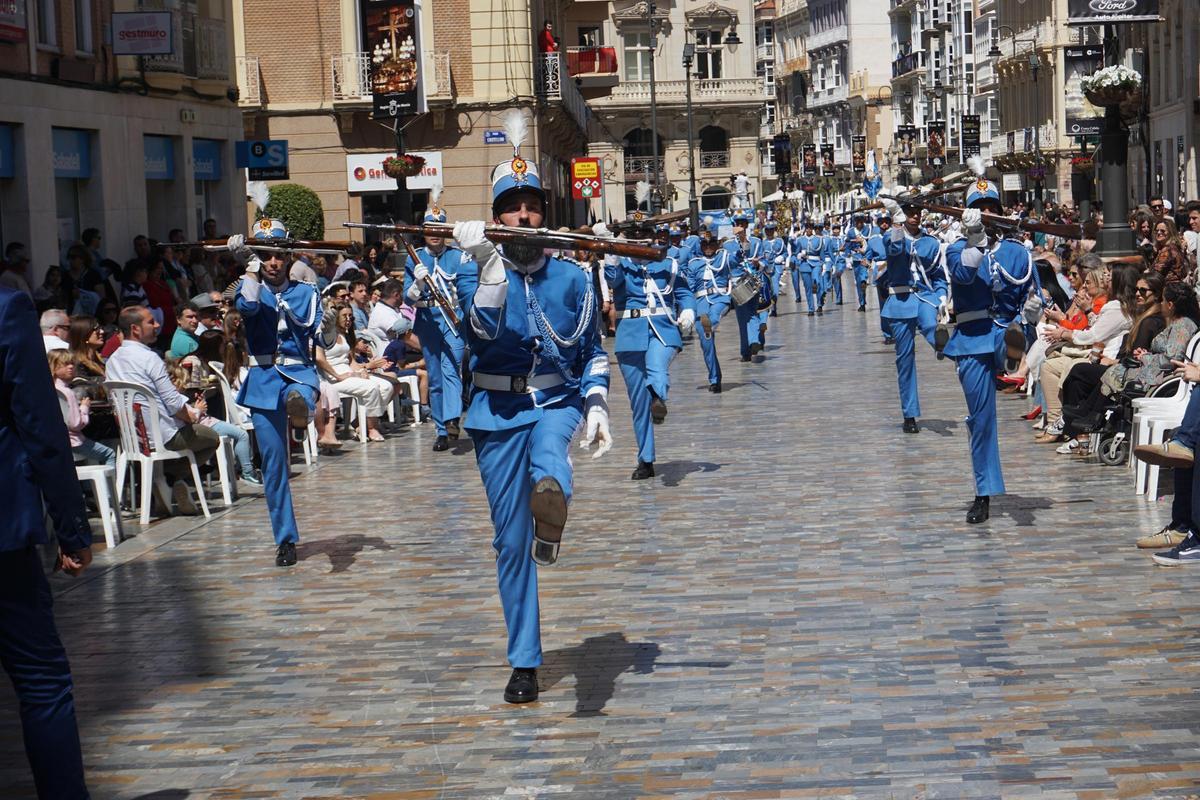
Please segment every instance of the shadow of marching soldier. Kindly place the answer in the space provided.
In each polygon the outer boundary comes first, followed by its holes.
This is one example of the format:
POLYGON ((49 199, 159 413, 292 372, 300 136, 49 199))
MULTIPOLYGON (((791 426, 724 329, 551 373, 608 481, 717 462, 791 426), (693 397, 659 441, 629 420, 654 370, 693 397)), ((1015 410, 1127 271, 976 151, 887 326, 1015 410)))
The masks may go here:
POLYGON ((629 642, 623 632, 611 632, 598 636, 590 637, 577 646, 547 653, 540 675, 544 690, 555 685, 567 674, 575 674, 576 707, 572 717, 604 716, 603 709, 614 694, 617 677, 630 669, 636 674, 648 675, 654 671, 655 663, 661 654, 661 647, 655 642, 629 642))

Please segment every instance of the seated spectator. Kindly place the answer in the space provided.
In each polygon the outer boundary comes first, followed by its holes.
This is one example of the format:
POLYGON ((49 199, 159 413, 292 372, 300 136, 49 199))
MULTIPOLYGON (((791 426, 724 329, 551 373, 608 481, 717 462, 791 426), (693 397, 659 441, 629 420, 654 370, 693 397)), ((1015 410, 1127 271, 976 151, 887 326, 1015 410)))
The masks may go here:
POLYGON ((160 342, 169 346, 172 342, 177 322, 174 293, 166 280, 166 264, 159 258, 151 261, 142 286, 150 308, 159 312, 155 317, 161 319, 161 338, 160 342))
POLYGON ((67 308, 72 309, 74 313, 93 314, 98 306, 101 297, 105 292, 105 282, 103 276, 92 265, 90 251, 80 243, 75 243, 67 249, 67 267, 63 275, 63 289, 68 302, 67 308))
MULTIPOLYGON (((151 347, 159 335, 160 325, 147 307, 133 306, 122 311, 118 323, 123 342, 106 363, 106 380, 140 384, 151 393, 164 441, 161 445, 171 450, 192 450, 199 465, 211 459, 219 445, 219 435, 206 426, 196 424, 208 408, 203 398, 190 405, 172 383, 161 358, 151 347)), ((173 460, 164 463, 164 472, 174 480, 173 497, 181 513, 196 514, 196 509, 185 481, 179 479, 191 473, 186 461, 173 460)))
POLYGON ((418 401, 420 418, 424 420, 430 416, 429 399, 428 374, 418 338, 411 330, 404 337, 393 340, 386 345, 383 356, 392 366, 388 368, 389 372, 397 377, 414 376, 418 378, 419 397, 409 399, 418 401))
POLYGON ((69 352, 65 350, 53 350, 46 354, 68 432, 73 453, 78 457, 91 462, 111 466, 116 465, 116 453, 112 448, 88 438, 83 434, 83 430, 89 423, 90 398, 78 399, 70 384, 75 379, 75 364, 69 352))
POLYGON ((96 319, 101 328, 105 340, 117 330, 117 318, 119 314, 119 307, 116 302, 109 300, 103 300, 97 310, 96 319))
POLYGON ((221 306, 221 295, 216 292, 196 294, 189 302, 196 308, 199 321, 195 334, 198 336, 209 330, 221 331, 222 327, 223 310, 221 306))
POLYGON ((68 334, 70 327, 70 322, 66 312, 60 309, 51 309, 42 313, 40 320, 40 327, 42 332, 44 345, 46 353, 58 349, 69 350, 69 344, 65 338, 68 334))
POLYGON ((1139 270, 1131 265, 1121 265, 1112 270, 1110 280, 1109 299, 1091 326, 1083 330, 1075 331, 1059 326, 1048 330, 1042 334, 1051 344, 1063 344, 1063 349, 1046 360, 1041 369, 1041 377, 1047 420, 1045 431, 1036 440, 1041 443, 1057 442, 1063 436, 1065 425, 1062 415, 1061 387, 1063 382, 1074 365, 1093 356, 1115 359, 1136 315, 1136 287, 1139 270))
POLYGON ((1154 244, 1154 258, 1151 268, 1163 276, 1165 283, 1188 280, 1191 273, 1183 242, 1172 219, 1164 218, 1156 221, 1153 228, 1154 244))
POLYGON ((403 301, 403 282, 392 277, 384 281, 381 287, 379 302, 374 304, 368 322, 367 330, 379 340, 385 342, 402 336, 412 329, 412 325, 416 310, 405 305, 403 301))
POLYGON ((33 292, 33 297, 37 308, 43 311, 49 308, 57 308, 62 309, 66 307, 67 301, 62 288, 62 273, 60 267, 51 264, 47 269, 41 286, 33 292))
MULTIPOLYGON (((262 486, 262 479, 253 467, 253 456, 249 433, 244 428, 213 417, 205 411, 200 414, 198 424, 209 428, 219 436, 223 436, 232 440, 235 457, 239 470, 240 479, 252 485, 262 486)), ((191 370, 179 362, 170 362, 167 368, 172 382, 178 391, 182 393, 188 390, 191 370)))
POLYGON ((359 266, 358 262, 361 257, 362 247, 356 242, 351 242, 347 248, 345 255, 331 277, 331 280, 335 281, 343 279, 351 280, 344 274, 352 270, 357 270, 359 266))
POLYGON ((187 256, 187 267, 192 276, 195 291, 205 294, 213 292, 216 288, 213 275, 214 270, 210 266, 213 260, 212 256, 202 248, 194 247, 189 249, 187 256))
POLYGON ((148 271, 147 267, 142 261, 135 259, 127 262, 122 276, 121 307, 134 305, 150 306, 144 287, 148 271))
POLYGON ((176 326, 167 355, 171 358, 181 359, 195 352, 199 344, 199 340, 196 333, 200 320, 198 310, 190 301, 179 308, 176 320, 176 326))
POLYGON ((356 344, 350 307, 334 305, 336 332, 331 338, 333 343, 327 347, 317 349, 317 362, 326 381, 332 384, 340 396, 353 398, 364 405, 367 417, 367 436, 369 441, 385 441, 379 429, 379 421, 394 396, 394 385, 385 378, 371 373, 388 365, 387 359, 379 358, 365 364, 356 364, 352 357, 356 344))
POLYGON ((104 360, 100 353, 104 342, 101 328, 95 318, 87 315, 71 317, 68 335, 68 349, 76 367, 77 375, 82 378, 102 380, 104 375, 104 360))
POLYGON ((6 246, 2 272, 0 272, 0 285, 24 292, 32 297, 33 293, 27 281, 27 270, 30 262, 28 251, 22 243, 12 242, 6 246))
POLYGON ((354 323, 356 332, 364 330, 368 327, 371 309, 370 297, 367 283, 362 280, 354 280, 349 285, 349 298, 354 318, 354 323))

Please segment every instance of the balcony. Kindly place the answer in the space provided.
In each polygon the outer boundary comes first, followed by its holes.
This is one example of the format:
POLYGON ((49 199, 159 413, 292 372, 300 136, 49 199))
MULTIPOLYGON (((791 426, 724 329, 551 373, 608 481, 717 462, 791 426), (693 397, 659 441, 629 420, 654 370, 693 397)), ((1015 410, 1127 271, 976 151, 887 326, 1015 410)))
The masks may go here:
POLYGON ((775 60, 775 51, 773 43, 763 43, 756 46, 756 61, 763 62, 763 61, 772 62, 775 60))
POLYGON ((729 151, 704 151, 700 151, 699 168, 702 170, 728 170, 730 163, 729 151))
POLYGON ((230 76, 230 68, 225 21, 206 18, 191 13, 171 12, 173 41, 177 43, 174 53, 163 55, 141 56, 141 66, 149 86, 170 91, 180 91, 188 77, 194 79, 193 90, 204 96, 224 96, 230 76))
POLYGON ((566 53, 568 73, 571 78, 595 75, 617 75, 617 59, 614 47, 568 47, 566 53))
POLYGON ((261 98, 261 76, 258 56, 240 56, 236 58, 237 81, 240 107, 258 107, 262 105, 261 98))
POLYGON ((837 44, 849 41, 848 30, 848 26, 844 25, 839 25, 827 29, 817 33, 810 33, 807 39, 807 49, 810 54, 818 50, 837 44))
POLYGON ((808 100, 808 105, 810 109, 815 109, 839 103, 843 103, 847 101, 848 97, 848 86, 843 82, 841 85, 831 87, 824 90, 814 90, 808 100))
POLYGON ((919 0, 891 0, 888 12, 889 14, 898 13, 909 13, 916 8, 919 0))
POLYGON ((655 166, 657 166, 657 173, 661 176, 664 170, 664 157, 660 156, 656 159, 651 156, 628 156, 624 156, 624 172, 626 179, 639 179, 645 176, 652 176, 655 172, 655 166))
POLYGON ((371 103, 370 68, 370 56, 364 52, 349 52, 330 56, 330 71, 333 101, 337 103, 371 103))
MULTIPOLYGON (((710 101, 721 101, 757 104, 762 102, 762 81, 758 78, 724 78, 720 79, 697 79, 692 81, 693 102, 710 101)), ((613 104, 648 103, 650 98, 650 81, 623 81, 615 87, 608 101, 613 104)), ((686 80, 670 80, 655 82, 656 102, 684 102, 686 95, 686 80)))
POLYGON ((537 54, 535 62, 535 90, 539 98, 545 101, 561 103, 577 124, 581 131, 587 132, 591 112, 586 102, 571 79, 564 63, 564 54, 559 52, 537 54), (562 80, 565 73, 568 80, 562 80))
POLYGON ((925 51, 919 50, 896 58, 892 63, 892 79, 895 80, 908 77, 911 73, 923 71, 926 65, 925 51))
POLYGON ((775 122, 760 122, 759 140, 768 140, 773 138, 777 132, 777 128, 775 122))
POLYGON ((432 104, 441 101, 448 101, 453 102, 454 96, 449 52, 438 52, 426 51, 426 87, 427 101, 432 104))
POLYGON ((795 58, 784 61, 782 66, 777 72, 777 77, 795 73, 807 72, 809 69, 809 61, 807 55, 802 55, 795 58))

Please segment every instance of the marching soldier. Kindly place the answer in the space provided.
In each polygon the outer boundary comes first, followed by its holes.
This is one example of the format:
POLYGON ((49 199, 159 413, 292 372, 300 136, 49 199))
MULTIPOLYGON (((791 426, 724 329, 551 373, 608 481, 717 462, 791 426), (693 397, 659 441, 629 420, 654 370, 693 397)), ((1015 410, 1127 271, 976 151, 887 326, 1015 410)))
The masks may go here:
MULTIPOLYGON (((425 236, 425 245, 415 251, 419 260, 415 265, 410 257, 405 260, 405 298, 417 309, 413 329, 419 340, 428 376, 429 401, 437 435, 431 450, 438 452, 449 450, 449 439, 459 439, 462 410, 462 366, 465 344, 462 332, 445 310, 434 301, 430 285, 434 286, 452 307, 460 309, 468 307, 478 279, 476 266, 462 250, 448 245, 443 237, 425 236)), ((437 197, 435 192, 430 207, 424 216, 424 223, 446 223, 446 213, 436 205, 437 197)))
POLYGON ((787 260, 785 240, 777 236, 777 223, 773 220, 767 220, 764 225, 765 237, 762 242, 763 254, 763 261, 769 270, 770 290, 772 301, 770 309, 770 316, 777 316, 777 306, 781 281, 785 264, 787 260))
MULTIPOLYGON (((478 465, 491 511, 501 600, 508 632, 508 659, 513 669, 503 695, 508 703, 523 703, 538 699, 537 669, 542 660, 536 565, 555 562, 574 484, 568 447, 576 429, 585 424, 584 445, 598 444, 597 456, 611 448, 607 402, 609 367, 593 318, 597 302, 587 276, 575 265, 546 255, 541 247, 509 241, 501 251, 486 238, 483 221, 457 222, 453 236, 478 265, 478 286, 467 308, 466 327, 474 389, 464 424, 474 443, 478 465)), ((546 196, 534 166, 518 154, 528 124, 523 112, 513 111, 506 124, 515 155, 493 171, 492 208, 494 222, 513 227, 538 228, 543 225, 546 196)))
MULTIPOLYGON (((289 450, 288 421, 293 428, 306 429, 313 416, 320 383, 313 358, 314 342, 321 328, 322 302, 315 284, 289 279, 290 253, 266 252, 263 258, 245 246, 245 238, 239 234, 229 237, 227 248, 250 260, 236 290, 236 309, 241 313, 248 351, 248 373, 238 393, 237 404, 249 407, 261 458, 264 492, 277 548, 275 563, 282 568, 296 564, 296 547, 299 537, 289 484, 289 450)), ((255 227, 253 238, 258 242, 287 241, 289 237, 284 224, 278 219, 261 219, 255 227)))
POLYGON ((914 210, 911 218, 894 199, 886 198, 882 201, 892 220, 892 226, 885 236, 887 268, 888 297, 881 312, 882 317, 887 320, 888 329, 895 346, 898 383, 902 411, 904 419, 903 430, 907 433, 919 433, 920 429, 917 419, 920 415, 915 358, 915 336, 918 329, 922 303, 917 294, 920 287, 914 275, 914 245, 920 235, 919 222, 919 210, 914 210))
POLYGON ((722 392, 722 376, 714 338, 721 319, 731 308, 730 288, 732 272, 732 257, 728 250, 719 246, 715 231, 708 230, 700 242, 700 254, 690 260, 686 268, 688 283, 693 294, 698 320, 701 326, 700 341, 701 350, 707 368, 710 392, 718 393, 722 392))
POLYGON ((885 344, 893 344, 890 326, 887 319, 882 312, 888 298, 886 238, 891 227, 891 217, 885 214, 878 218, 871 235, 866 241, 865 256, 869 270, 873 275, 880 311, 880 326, 885 344))
POLYGON ((828 267, 830 280, 836 305, 843 305, 843 274, 846 268, 849 254, 847 247, 847 239, 843 236, 840 223, 835 222, 832 226, 828 252, 830 253, 828 267))
POLYGON ((818 307, 817 296, 819 271, 819 250, 821 243, 815 233, 814 224, 808 220, 804 226, 804 234, 794 238, 792 248, 793 270, 793 285, 797 304, 801 303, 801 295, 805 298, 808 316, 814 316, 818 307))
POLYGON ((846 248, 848 259, 851 264, 859 312, 866 312, 866 289, 869 279, 869 265, 866 259, 866 243, 871 233, 864 218, 856 218, 846 234, 846 248))
MULTIPOLYGON (((731 280, 733 284, 749 275, 761 273, 762 261, 762 240, 748 235, 749 214, 739 210, 733 217, 735 236, 724 244, 724 249, 730 254, 731 280)), ((741 361, 749 362, 763 350, 766 321, 765 312, 760 312, 758 299, 756 295, 734 308, 739 330, 741 361)), ((766 277, 760 275, 760 280, 766 277)))
POLYGON ((1003 368, 1006 349, 1004 338, 1009 324, 1020 317, 1026 295, 1038 283, 1030 254, 1017 241, 991 239, 984 230, 981 212, 1002 213, 996 185, 981 177, 966 192, 962 223, 966 238, 955 241, 946 249, 946 262, 953 285, 956 324, 954 332, 945 348, 945 354, 956 361, 958 377, 968 406, 967 420, 976 494, 966 518, 966 523, 979 524, 990 518, 990 497, 1005 493, 998 442, 995 376, 1003 368))
POLYGON ((667 414, 670 363, 682 347, 681 334, 691 333, 695 320, 695 305, 686 274, 681 276, 678 262, 671 256, 655 261, 608 256, 605 260, 605 277, 611 287, 618 320, 615 351, 629 396, 638 448, 638 464, 630 479, 644 480, 654 476, 655 448, 653 426, 663 422, 667 414))

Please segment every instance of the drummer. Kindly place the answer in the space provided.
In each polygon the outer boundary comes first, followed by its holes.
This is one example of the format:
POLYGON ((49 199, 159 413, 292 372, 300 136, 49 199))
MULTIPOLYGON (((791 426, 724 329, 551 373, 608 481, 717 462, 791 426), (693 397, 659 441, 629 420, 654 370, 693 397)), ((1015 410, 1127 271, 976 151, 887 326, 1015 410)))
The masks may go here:
POLYGON ((763 277, 761 272, 763 251, 761 239, 747 235, 750 216, 747 212, 738 210, 733 217, 734 236, 723 244, 728 255, 731 272, 731 288, 734 295, 739 294, 737 287, 742 284, 748 287, 755 282, 752 295, 739 304, 740 297, 735 296, 734 302, 740 340, 741 362, 750 362, 763 351, 766 325, 765 312, 760 316, 758 299, 763 277))

